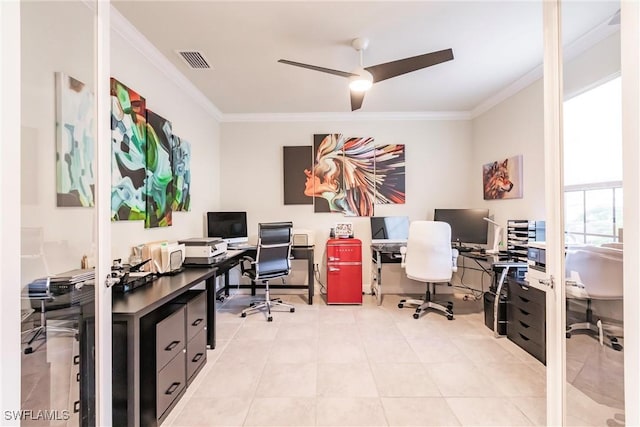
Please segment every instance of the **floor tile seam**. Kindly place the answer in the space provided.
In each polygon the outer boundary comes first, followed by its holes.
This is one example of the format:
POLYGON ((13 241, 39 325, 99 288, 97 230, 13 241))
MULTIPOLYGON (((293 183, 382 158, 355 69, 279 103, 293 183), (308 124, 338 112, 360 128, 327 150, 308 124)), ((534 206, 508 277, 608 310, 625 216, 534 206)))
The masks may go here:
MULTIPOLYGON (((460 426, 464 425, 456 414, 456 413, 447 400, 445 396, 435 397, 437 396, 427 396, 423 397, 416 397, 414 398, 420 399, 439 399, 443 401, 460 426)), ((386 397, 383 399, 408 399, 405 397, 386 397)), ((383 410, 386 415, 386 410, 384 404, 382 403, 383 410)), ((389 426, 396 426, 388 422, 387 422, 389 426)), ((407 398, 413 398, 413 395, 407 398)))

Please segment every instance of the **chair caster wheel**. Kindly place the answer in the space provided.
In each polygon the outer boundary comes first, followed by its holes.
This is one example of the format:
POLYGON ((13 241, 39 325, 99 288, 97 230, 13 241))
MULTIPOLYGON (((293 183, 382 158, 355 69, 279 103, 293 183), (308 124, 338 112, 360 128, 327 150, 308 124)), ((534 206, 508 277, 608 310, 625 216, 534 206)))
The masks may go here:
POLYGON ((446 310, 452 311, 453 307, 453 304, 449 303, 450 304, 447 304, 446 308, 448 309, 446 310))
POLYGON ((273 319, 270 315, 267 319, 268 322, 272 322, 273 319))
POLYGON ((399 303, 398 306, 398 308, 403 308, 403 304, 401 303, 399 303))
POLYGON ((571 338, 571 334, 570 332, 566 332, 566 337, 567 339, 571 338))
POLYGON ((290 308, 290 312, 292 313, 295 312, 295 308, 290 308))
POLYGON ((414 313, 413 316, 414 319, 419 319, 420 316, 419 313, 414 313))
POLYGON ((614 350, 618 351, 622 351, 623 349, 622 345, 621 345, 617 342, 612 342, 611 345, 614 350))
POLYGON ((28 347, 24 349, 24 353, 25 355, 27 354, 31 354, 33 353, 33 349, 32 347, 28 347))
POLYGON ((454 318, 454 316, 452 315, 447 315, 447 319, 449 320, 453 320, 454 318))
POLYGON ((245 313, 241 313, 241 317, 244 318, 248 315, 245 313))
POLYGON ((219 297, 218 296, 218 300, 221 302, 224 302, 225 301, 225 297, 223 296, 219 297))

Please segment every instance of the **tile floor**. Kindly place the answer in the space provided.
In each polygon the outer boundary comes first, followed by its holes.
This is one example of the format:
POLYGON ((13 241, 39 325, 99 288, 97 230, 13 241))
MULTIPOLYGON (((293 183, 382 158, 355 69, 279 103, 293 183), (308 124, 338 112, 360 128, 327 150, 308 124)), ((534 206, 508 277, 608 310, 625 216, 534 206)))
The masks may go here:
POLYGON ((373 297, 365 294, 363 306, 327 306, 320 297, 310 307, 299 295, 283 295, 284 299, 296 304, 296 313, 277 312, 270 324, 261 312, 241 319, 239 312, 251 301, 247 295, 237 295, 226 300, 217 312, 217 348, 208 352, 208 363, 166 420, 163 426, 364 426, 545 425, 545 366, 505 338, 495 339, 489 329, 484 326, 481 302, 455 300, 456 319, 452 321, 435 312, 427 312, 419 321, 412 318, 412 309, 397 309, 399 295, 385 295, 382 306, 377 306, 373 297))

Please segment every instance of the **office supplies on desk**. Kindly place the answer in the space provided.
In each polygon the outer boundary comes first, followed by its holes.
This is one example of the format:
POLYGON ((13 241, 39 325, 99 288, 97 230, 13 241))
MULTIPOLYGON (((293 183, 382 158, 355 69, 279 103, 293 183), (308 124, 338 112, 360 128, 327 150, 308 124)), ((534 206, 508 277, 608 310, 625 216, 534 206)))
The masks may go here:
POLYGON ((178 241, 180 244, 184 244, 186 248, 186 255, 184 263, 190 265, 209 265, 213 263, 216 256, 223 254, 227 251, 227 242, 218 237, 209 237, 205 238, 192 238, 178 241))

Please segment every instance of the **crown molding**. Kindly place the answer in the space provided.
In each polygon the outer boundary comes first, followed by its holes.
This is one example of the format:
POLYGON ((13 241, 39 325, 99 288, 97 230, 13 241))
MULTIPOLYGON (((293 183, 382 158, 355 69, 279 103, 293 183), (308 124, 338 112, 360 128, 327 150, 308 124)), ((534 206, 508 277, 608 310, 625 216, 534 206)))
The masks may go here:
POLYGON ((416 121, 439 120, 471 120, 471 113, 464 111, 448 111, 444 112, 353 112, 337 113, 329 112, 307 113, 261 113, 239 114, 222 114, 221 123, 247 122, 303 122, 370 121, 416 121))
POLYGON ((223 115, 221 111, 192 83, 141 33, 111 4, 110 12, 111 16, 111 29, 117 33, 135 49, 154 65, 157 69, 173 82, 215 119, 220 122, 223 115))
POLYGON ((543 77, 543 66, 539 65, 511 84, 494 95, 490 97, 471 110, 470 115, 472 119, 474 119, 488 111, 495 106, 521 91, 543 77))

